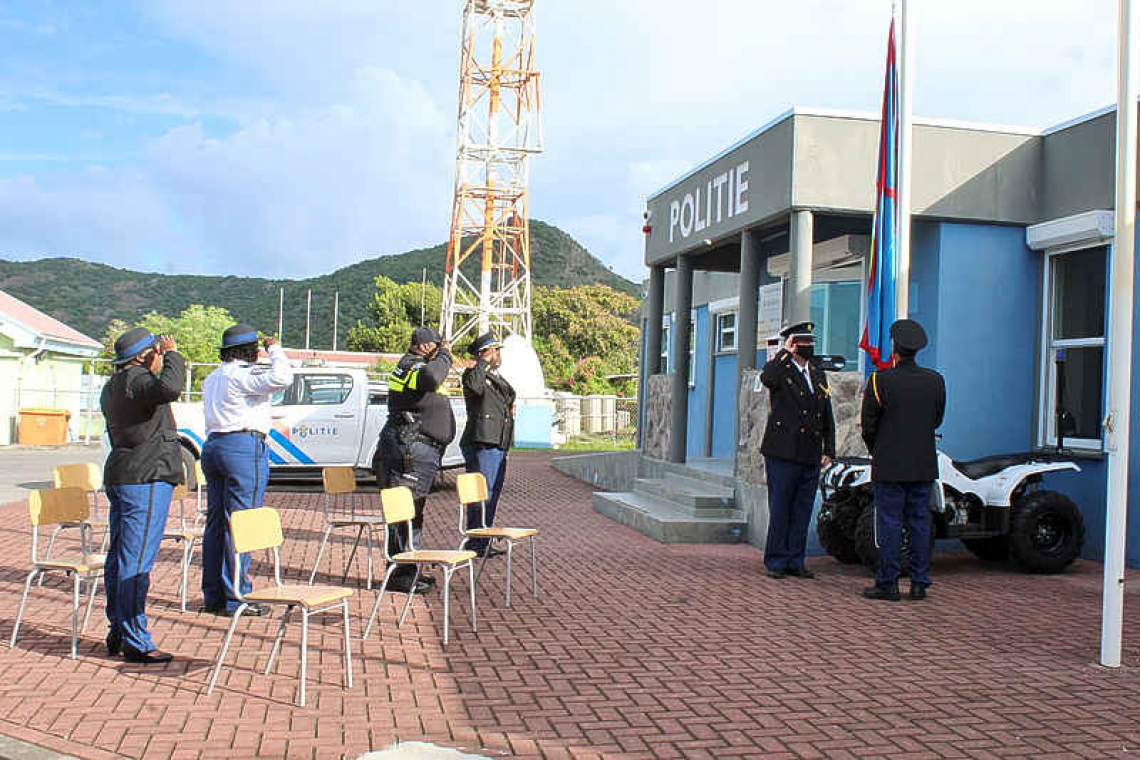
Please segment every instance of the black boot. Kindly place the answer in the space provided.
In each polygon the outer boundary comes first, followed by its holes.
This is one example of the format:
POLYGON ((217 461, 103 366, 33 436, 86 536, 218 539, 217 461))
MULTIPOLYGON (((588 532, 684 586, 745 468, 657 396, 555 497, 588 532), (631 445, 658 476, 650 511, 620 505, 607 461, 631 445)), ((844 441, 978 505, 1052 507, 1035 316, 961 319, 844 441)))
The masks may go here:
POLYGON ((863 596, 869 599, 875 600, 896 601, 900 601, 901 596, 897 585, 889 586, 884 586, 875 585, 867 587, 863 590, 863 596))

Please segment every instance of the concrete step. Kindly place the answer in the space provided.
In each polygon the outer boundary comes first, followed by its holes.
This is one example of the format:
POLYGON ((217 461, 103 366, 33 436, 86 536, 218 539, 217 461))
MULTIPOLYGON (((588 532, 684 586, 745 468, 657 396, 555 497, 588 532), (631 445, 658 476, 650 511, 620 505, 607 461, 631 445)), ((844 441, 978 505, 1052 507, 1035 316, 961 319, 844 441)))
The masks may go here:
POLYGON ((676 503, 640 491, 616 493, 594 492, 593 505, 595 510, 652 538, 663 543, 738 543, 744 541, 747 533, 747 518, 741 510, 730 510, 731 516, 711 517, 696 516, 676 503))
POLYGON ((634 490, 669 501, 684 507, 694 515, 707 516, 727 516, 719 513, 735 511, 734 489, 707 482, 692 479, 671 473, 667 473, 664 479, 638 478, 634 480, 634 490))

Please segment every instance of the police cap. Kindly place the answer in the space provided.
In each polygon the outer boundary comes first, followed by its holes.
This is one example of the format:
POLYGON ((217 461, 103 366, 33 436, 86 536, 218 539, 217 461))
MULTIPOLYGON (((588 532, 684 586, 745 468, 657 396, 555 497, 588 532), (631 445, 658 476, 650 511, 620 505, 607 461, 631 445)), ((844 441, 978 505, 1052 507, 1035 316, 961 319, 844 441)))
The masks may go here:
POLYGON ((500 348, 502 344, 493 333, 487 332, 475 338, 472 342, 469 350, 471 355, 475 356, 485 350, 493 348, 500 348))
POLYGON ((222 337, 222 343, 218 348, 222 350, 238 346, 256 343, 258 339, 257 331, 252 327, 246 324, 238 323, 225 330, 222 337))
POLYGON ((146 350, 152 347, 158 341, 148 329, 141 327, 136 327, 125 331, 114 343, 115 358, 110 362, 114 365, 120 365, 125 364, 146 350))
POLYGON ((902 351, 914 353, 926 346, 928 342, 927 335, 920 324, 910 319, 902 319, 894 322, 890 329, 890 337, 896 348, 902 351))
POLYGON ((411 346, 427 343, 441 343, 441 337, 437 330, 433 328, 425 326, 421 326, 414 329, 411 338, 411 346))
POLYGON ((788 337, 797 338, 812 338, 815 325, 810 321, 805 321, 787 325, 780 331, 780 337, 786 340, 788 337))

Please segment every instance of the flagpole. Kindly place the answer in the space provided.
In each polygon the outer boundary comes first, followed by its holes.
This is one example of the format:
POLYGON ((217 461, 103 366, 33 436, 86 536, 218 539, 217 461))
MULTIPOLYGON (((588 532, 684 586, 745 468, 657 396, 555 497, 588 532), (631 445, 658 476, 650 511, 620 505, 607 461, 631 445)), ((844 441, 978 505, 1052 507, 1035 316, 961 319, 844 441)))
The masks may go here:
POLYGON ((909 277, 911 240, 913 96, 914 89, 913 44, 913 21, 909 8, 908 0, 901 0, 893 9, 897 8, 900 33, 898 78, 900 87, 899 100, 899 154, 897 195, 899 223, 897 251, 896 282, 896 318, 901 319, 909 317, 909 277))
POLYGON ((1119 667, 1121 663, 1127 504, 1132 362, 1135 231, 1137 199, 1137 101, 1140 96, 1140 57, 1137 15, 1134 0, 1119 0, 1118 45, 1118 94, 1116 128, 1115 230, 1111 264, 1110 331, 1108 347, 1109 391, 1108 414, 1104 424, 1108 454, 1105 557, 1103 566, 1101 664, 1108 667, 1119 667))

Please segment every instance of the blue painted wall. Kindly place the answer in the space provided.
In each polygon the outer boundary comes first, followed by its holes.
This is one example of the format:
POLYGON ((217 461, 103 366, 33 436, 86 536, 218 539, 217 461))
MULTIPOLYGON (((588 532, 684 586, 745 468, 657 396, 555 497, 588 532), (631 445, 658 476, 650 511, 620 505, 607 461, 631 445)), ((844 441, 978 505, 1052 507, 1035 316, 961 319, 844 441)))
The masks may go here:
POLYGON ((707 426, 707 404, 706 391, 710 379, 708 369, 710 317, 707 305, 697 307, 694 329, 691 339, 695 341, 695 351, 692 358, 695 364, 694 385, 689 391, 688 410, 688 435, 686 443, 686 457, 703 457, 707 426))
POLYGON ((711 456, 719 458, 733 458, 735 451, 735 425, 737 414, 735 406, 735 398, 737 375, 737 354, 722 354, 714 357, 714 383, 712 420, 713 430, 711 456))

